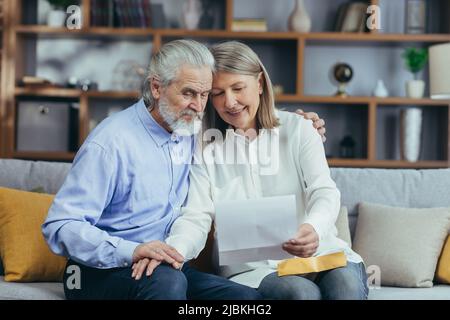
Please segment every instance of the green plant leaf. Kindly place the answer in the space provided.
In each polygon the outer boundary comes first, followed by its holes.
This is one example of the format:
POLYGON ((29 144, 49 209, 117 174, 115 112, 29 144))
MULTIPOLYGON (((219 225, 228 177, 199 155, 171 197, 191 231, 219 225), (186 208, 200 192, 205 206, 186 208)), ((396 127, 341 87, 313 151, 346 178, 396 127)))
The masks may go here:
POLYGON ((406 69, 415 74, 422 70, 425 66, 427 62, 428 58, 428 50, 423 48, 422 49, 410 48, 406 48, 402 55, 402 56, 405 60, 405 65, 406 69))

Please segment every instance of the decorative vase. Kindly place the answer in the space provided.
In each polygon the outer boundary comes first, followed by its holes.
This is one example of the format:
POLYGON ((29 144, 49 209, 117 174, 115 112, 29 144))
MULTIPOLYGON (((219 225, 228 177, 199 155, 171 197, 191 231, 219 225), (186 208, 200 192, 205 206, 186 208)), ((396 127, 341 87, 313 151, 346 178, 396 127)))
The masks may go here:
POLYGON ((378 97, 388 97, 389 94, 387 89, 383 81, 384 80, 379 80, 378 79, 377 84, 373 92, 373 96, 378 97))
POLYGON ((406 83, 406 93, 408 97, 413 98, 422 98, 424 95, 425 86, 425 82, 422 80, 411 80, 406 83))
POLYGON ((184 3, 183 10, 183 24, 186 29, 191 30, 197 29, 201 16, 202 12, 201 8, 201 4, 199 0, 186 0, 188 1, 184 3))
POLYGON ((311 20, 305 8, 303 0, 296 0, 295 8, 294 9, 289 18, 288 23, 288 28, 290 31, 303 32, 309 32, 311 29, 311 20))
POLYGON ((58 10, 54 9, 56 10, 52 10, 48 13, 47 20, 47 25, 51 27, 62 27, 65 25, 66 17, 66 12, 62 10, 58 10))
POLYGON ((422 120, 422 110, 419 108, 410 108, 401 110, 401 114, 400 118, 401 124, 400 128, 401 130, 400 134, 401 144, 401 159, 411 162, 415 162, 419 159, 421 144, 422 120))

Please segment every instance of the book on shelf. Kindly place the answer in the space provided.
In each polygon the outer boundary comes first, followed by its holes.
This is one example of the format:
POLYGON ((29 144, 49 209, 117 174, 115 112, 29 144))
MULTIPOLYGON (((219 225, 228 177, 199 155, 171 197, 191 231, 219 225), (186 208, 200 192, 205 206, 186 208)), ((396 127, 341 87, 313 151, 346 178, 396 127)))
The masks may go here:
POLYGON ((340 6, 338 10, 335 25, 335 31, 342 32, 363 32, 368 31, 366 26, 367 14, 367 3, 361 2, 352 2, 350 3, 345 3, 340 6))
POLYGON ((231 27, 232 31, 250 31, 263 32, 268 31, 267 22, 265 19, 255 19, 251 18, 253 19, 233 19, 231 27))
POLYGON ((91 0, 91 24, 94 26, 115 27, 150 28, 152 21, 152 6, 150 0, 91 0))

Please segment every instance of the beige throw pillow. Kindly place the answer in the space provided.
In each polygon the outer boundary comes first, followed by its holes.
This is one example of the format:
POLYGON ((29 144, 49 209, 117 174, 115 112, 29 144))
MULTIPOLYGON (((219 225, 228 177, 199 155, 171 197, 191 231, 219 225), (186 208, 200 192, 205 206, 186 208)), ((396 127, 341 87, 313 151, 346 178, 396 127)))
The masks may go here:
POLYGON ((342 240, 343 240, 348 243, 351 248, 352 245, 351 234, 350 232, 348 216, 348 211, 347 209, 344 205, 340 210, 338 217, 335 224, 338 232, 337 237, 342 240))
POLYGON ((381 274, 381 285, 404 287, 432 287, 437 262, 450 226, 450 208, 432 208, 428 209, 402 208, 366 203, 360 203, 359 208, 359 216, 357 222, 353 249, 363 257, 366 266, 375 265, 379 266, 381 274))

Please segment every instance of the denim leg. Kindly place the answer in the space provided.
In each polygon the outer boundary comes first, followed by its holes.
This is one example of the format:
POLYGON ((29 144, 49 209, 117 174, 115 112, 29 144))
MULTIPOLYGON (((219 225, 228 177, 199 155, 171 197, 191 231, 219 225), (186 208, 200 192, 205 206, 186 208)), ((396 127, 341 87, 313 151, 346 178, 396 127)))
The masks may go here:
POLYGON ((320 272, 315 281, 320 288, 323 299, 328 300, 366 300, 368 296, 367 276, 364 264, 362 263, 356 263, 348 262, 346 267, 337 268, 332 270, 320 272))
POLYGON ((186 294, 188 285, 185 275, 179 270, 175 269, 171 266, 161 264, 155 269, 150 277, 143 275, 141 279, 137 281, 139 284, 138 291, 136 299, 143 300, 186 300, 187 298, 186 294))
POLYGON ((265 299, 286 300, 321 300, 321 293, 319 288, 315 283, 310 280, 300 276, 285 276, 279 277, 276 271, 266 276, 262 281, 258 289, 265 299))
POLYGON ((68 285, 70 282, 70 276, 65 272, 63 281, 65 294, 67 299, 74 300, 82 299, 85 300, 96 300, 100 299, 117 300, 130 300, 138 299, 147 300, 154 299, 177 300, 186 300, 187 282, 185 276, 181 271, 165 265, 158 266, 150 277, 144 275, 140 280, 136 280, 131 277, 132 272, 131 268, 100 269, 88 267, 70 260, 69 260, 66 268, 72 265, 77 265, 80 269, 80 288, 72 288, 68 285))
POLYGON ((188 283, 187 297, 191 300, 259 300, 263 298, 256 289, 236 283, 223 277, 198 271, 192 267, 185 263, 182 270, 187 279, 188 283))

